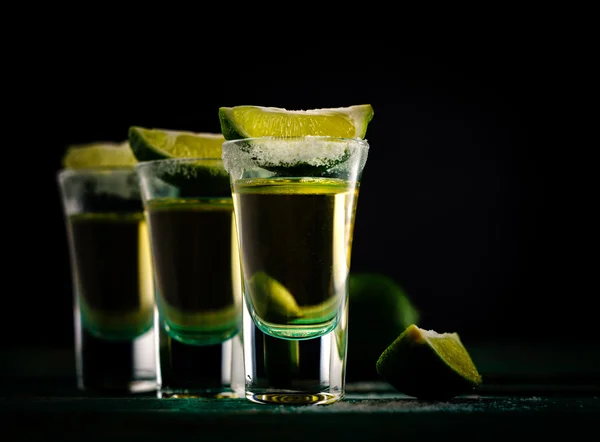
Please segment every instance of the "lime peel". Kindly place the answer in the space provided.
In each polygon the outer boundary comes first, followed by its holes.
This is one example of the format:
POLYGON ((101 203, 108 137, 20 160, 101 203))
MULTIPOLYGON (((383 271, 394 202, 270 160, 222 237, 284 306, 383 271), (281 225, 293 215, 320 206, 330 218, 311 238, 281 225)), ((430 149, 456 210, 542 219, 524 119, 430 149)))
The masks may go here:
POLYGON ((131 126, 128 131, 128 140, 134 155, 140 161, 147 161, 171 158, 221 158, 221 146, 224 140, 223 135, 219 133, 203 132, 182 131, 154 128, 148 128, 137 126, 131 126))
POLYGON ((283 284, 274 278, 264 272, 260 271, 252 275, 247 283, 250 297, 254 308, 261 318, 267 318, 271 315, 280 316, 287 318, 298 318, 303 316, 303 312, 297 303, 295 298, 283 284))
POLYGON ((344 138, 364 138, 369 124, 374 114, 372 106, 368 103, 346 107, 313 109, 305 110, 290 110, 283 108, 247 105, 219 108, 219 116, 222 132, 226 140, 271 136, 291 137, 306 136, 328 136, 344 138))
POLYGON ((106 141, 99 141, 80 144, 75 144, 68 146, 62 158, 62 164, 63 168, 68 169, 96 168, 134 167, 137 161, 127 141, 121 143, 106 141))
POLYGON ((376 370, 381 377, 399 391, 405 394, 419 398, 430 399, 447 399, 467 392, 481 385, 482 378, 457 333, 438 333, 432 330, 424 330, 412 324, 392 342, 380 356, 376 364, 376 370))

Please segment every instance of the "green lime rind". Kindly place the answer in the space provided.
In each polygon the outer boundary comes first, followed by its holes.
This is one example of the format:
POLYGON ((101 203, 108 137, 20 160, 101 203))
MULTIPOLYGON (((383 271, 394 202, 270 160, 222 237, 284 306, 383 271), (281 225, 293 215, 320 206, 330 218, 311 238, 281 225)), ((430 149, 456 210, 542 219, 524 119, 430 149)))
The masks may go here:
POLYGON ((410 325, 418 323, 421 315, 419 310, 411 300, 403 288, 392 278, 386 275, 377 273, 351 273, 349 280, 349 297, 352 308, 351 315, 355 313, 363 318, 374 317, 379 317, 384 324, 380 324, 393 331, 393 337, 387 343, 396 337, 410 325))
POLYGON ((150 161, 162 159, 177 158, 221 158, 222 151, 221 146, 224 139, 221 133, 181 131, 143 127, 139 126, 130 126, 128 130, 128 139, 132 152, 138 161, 150 161))
POLYGON ((131 126, 128 131, 128 140, 134 155, 138 161, 152 161, 167 158, 167 156, 161 153, 149 145, 139 128, 131 126))
POLYGON ((303 136, 328 136, 344 138, 364 138, 369 122, 373 119, 374 112, 371 104, 363 104, 346 107, 315 109, 300 111, 280 108, 248 105, 229 107, 220 107, 218 113, 222 133, 226 140, 232 140, 268 136, 294 137, 303 136))
POLYGON ((421 330, 416 325, 412 324, 386 348, 377 361, 376 369, 380 377, 401 393, 421 399, 436 400, 445 400, 471 392, 482 383, 482 379, 475 366, 470 356, 456 333, 448 333, 438 334, 434 332, 421 330))
POLYGON ((375 363, 381 354, 395 338, 399 336, 409 325, 419 323, 421 316, 420 311, 403 288, 390 276, 378 273, 361 272, 351 274, 349 278, 349 320, 352 325, 348 332, 348 340, 353 343, 348 350, 348 365, 347 376, 349 380, 354 381, 371 380, 377 378, 375 363), (378 318, 375 323, 371 318, 378 318))

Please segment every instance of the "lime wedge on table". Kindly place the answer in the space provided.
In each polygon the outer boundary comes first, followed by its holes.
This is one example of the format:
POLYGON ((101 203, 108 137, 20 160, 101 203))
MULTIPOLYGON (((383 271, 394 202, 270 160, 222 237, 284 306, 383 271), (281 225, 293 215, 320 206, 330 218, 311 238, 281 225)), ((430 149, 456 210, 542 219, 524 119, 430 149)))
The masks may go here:
POLYGON ((119 143, 113 142, 91 142, 93 143, 71 145, 67 149, 62 159, 62 164, 65 169, 76 169, 96 167, 134 167, 137 161, 130 148, 128 142, 119 143))
POLYGON ((413 324, 400 334, 380 356, 376 364, 377 373, 398 391, 407 395, 423 399, 441 400, 468 393, 481 384, 482 379, 466 349, 463 345, 457 333, 438 333, 432 330, 424 330, 413 324))
POLYGON ((364 138, 369 123, 373 117, 374 113, 371 105, 364 104, 345 107, 316 109, 306 110, 289 110, 281 108, 248 105, 231 107, 221 107, 218 112, 222 133, 227 140, 267 136, 285 137, 300 136, 331 136, 343 138, 364 138))
POLYGON ((190 158, 194 157, 203 158, 221 158, 222 151, 221 147, 224 140, 223 134, 217 133, 181 131, 147 128, 136 126, 130 126, 128 133, 128 139, 135 156, 139 161, 146 161, 170 158, 190 158))

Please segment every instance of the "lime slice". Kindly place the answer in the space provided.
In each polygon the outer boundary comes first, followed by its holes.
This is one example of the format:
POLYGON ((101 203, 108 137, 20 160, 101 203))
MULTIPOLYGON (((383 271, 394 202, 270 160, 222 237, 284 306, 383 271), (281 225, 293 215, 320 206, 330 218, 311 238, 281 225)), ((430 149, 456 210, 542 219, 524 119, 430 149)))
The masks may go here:
POLYGON ((267 136, 284 137, 307 136, 330 136, 344 138, 364 138, 368 125, 374 114, 372 106, 367 104, 346 107, 303 110, 289 110, 275 107, 249 106, 221 107, 218 112, 222 133, 226 140, 249 138, 267 136))
POLYGON ((97 142, 72 145, 68 147, 62 159, 62 166, 67 169, 75 169, 101 167, 134 167, 137 161, 128 143, 126 141, 122 143, 110 142, 97 142))
POLYGON ((135 156, 139 161, 148 161, 169 158, 221 158, 222 150, 221 146, 224 140, 223 135, 218 133, 195 132, 158 129, 152 129, 135 126, 131 126, 128 131, 128 139, 135 156))
POLYGON ((254 310, 262 321, 271 322, 276 322, 283 319, 295 319, 303 316, 302 310, 298 305, 294 297, 286 287, 274 278, 264 272, 257 272, 248 280, 248 293, 254 310))
POLYGON ((178 188, 179 197, 222 196, 230 196, 229 177, 221 162, 223 135, 217 133, 178 131, 158 129, 149 129, 131 125, 128 132, 128 139, 134 155, 140 162, 164 159, 173 159, 197 158, 204 160, 197 163, 185 161, 175 162, 168 167, 163 168, 158 175, 162 180, 178 188), (207 161, 208 158, 215 161, 207 161))
POLYGON ((457 333, 438 333, 432 330, 423 330, 412 323, 403 333, 398 336, 380 356, 376 364, 376 369, 381 378, 387 382, 400 392, 420 399, 443 400, 472 391, 482 383, 482 379, 457 333))
POLYGON ((410 325, 419 322, 420 313, 404 289, 392 278, 386 275, 377 273, 351 273, 349 280, 349 321, 352 325, 348 332, 348 340, 353 343, 348 350, 348 357, 347 379, 351 381, 363 381, 372 380, 378 377, 374 364, 388 345, 410 325), (373 322, 373 317, 378 320, 373 322))

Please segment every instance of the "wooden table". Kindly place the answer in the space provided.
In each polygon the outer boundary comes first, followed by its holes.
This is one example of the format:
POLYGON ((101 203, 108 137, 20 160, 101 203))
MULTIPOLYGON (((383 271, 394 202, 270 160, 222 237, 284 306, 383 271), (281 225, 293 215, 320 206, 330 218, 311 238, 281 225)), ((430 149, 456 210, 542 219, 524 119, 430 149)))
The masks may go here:
MULTIPOLYGON (((488 380, 475 394, 444 401, 423 401, 400 394, 382 382, 349 383, 346 398, 337 403, 325 406, 258 405, 243 399, 160 399, 151 394, 129 397, 89 397, 75 390, 71 372, 64 371, 71 366, 68 354, 49 353, 44 355, 22 352, 12 358, 12 369, 3 371, 0 399, 0 427, 3 441, 21 440, 140 441, 292 441, 434 441, 545 440, 596 440, 600 421, 600 377, 589 376, 562 382, 548 379, 524 378, 519 382, 507 382, 508 377, 488 375, 488 380)), ((9 356, 5 352, 2 356, 5 363, 9 356)))

